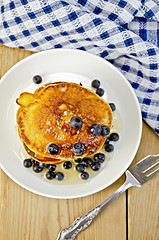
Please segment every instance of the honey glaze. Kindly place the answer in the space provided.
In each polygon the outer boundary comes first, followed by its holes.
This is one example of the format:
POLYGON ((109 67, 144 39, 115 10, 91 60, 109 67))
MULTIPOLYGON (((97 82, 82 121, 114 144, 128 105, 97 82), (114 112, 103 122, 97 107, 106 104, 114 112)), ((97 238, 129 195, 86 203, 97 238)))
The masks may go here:
MULTIPOLYGON (((56 168, 55 173, 58 172, 62 172, 64 175, 64 179, 61 181, 55 180, 57 179, 49 180, 46 177, 46 173, 48 170, 49 169, 45 168, 39 173, 35 173, 32 169, 32 167, 25 170, 29 170, 30 171, 38 177, 41 177, 45 179, 45 181, 46 181, 53 184, 64 185, 70 185, 81 184, 86 183, 92 180, 92 178, 96 177, 106 166, 108 161, 111 161, 114 152, 118 146, 118 142, 111 142, 112 145, 114 145, 114 151, 110 153, 106 152, 105 149, 105 145, 103 145, 101 149, 97 152, 105 154, 105 160, 101 165, 100 169, 98 171, 94 171, 90 168, 92 167, 85 167, 85 171, 89 174, 89 178, 86 180, 81 179, 81 173, 76 171, 76 165, 78 164, 71 160, 72 166, 70 169, 66 169, 63 167, 63 163, 59 164, 56 165, 56 168)), ((120 134, 122 126, 121 127, 121 122, 120 115, 117 109, 113 113, 112 128, 111 126, 110 134, 114 132, 118 133, 120 139, 120 134)), ((29 158, 31 157, 28 155, 23 147, 22 146, 20 152, 22 160, 29 158)), ((94 158, 94 156, 88 157, 93 160, 94 158)))
MULTIPOLYGON (((71 161, 72 165, 71 169, 66 169, 63 167, 63 163, 61 164, 57 164, 56 167, 55 173, 58 172, 62 172, 64 175, 64 179, 61 181, 55 180, 57 179, 49 180, 46 177, 46 172, 48 172, 48 169, 46 168, 43 169, 42 172, 38 173, 35 173, 32 169, 32 167, 25 170, 29 170, 30 171, 38 177, 42 177, 43 178, 48 182, 55 184, 69 185, 82 184, 91 181, 91 179, 101 172, 102 170, 106 165, 107 160, 105 160, 105 162, 101 164, 100 170, 96 172, 97 171, 93 171, 90 167, 88 169, 86 166, 85 171, 89 174, 89 178, 86 180, 81 179, 81 176, 80 178, 81 173, 76 171, 76 165, 78 164, 73 161, 71 161)), ((23 160, 26 159, 30 158, 30 157, 26 152, 23 147, 22 147, 20 151, 21 156, 23 160)), ((89 157, 92 159, 93 159, 93 157, 89 157)))

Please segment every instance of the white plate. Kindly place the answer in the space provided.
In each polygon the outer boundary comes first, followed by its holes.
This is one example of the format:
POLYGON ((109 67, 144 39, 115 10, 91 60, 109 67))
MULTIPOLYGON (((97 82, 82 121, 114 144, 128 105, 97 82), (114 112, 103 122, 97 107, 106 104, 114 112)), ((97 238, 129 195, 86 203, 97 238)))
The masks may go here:
POLYGON ((140 142, 142 130, 142 122, 139 104, 135 95, 129 83, 119 71, 108 62, 101 58, 86 52, 78 50, 59 50, 50 50, 34 54, 21 61, 11 68, 3 77, 0 82, 0 165, 4 172, 15 182, 26 189, 37 194, 54 198, 74 198, 81 197, 95 193, 107 187, 118 179, 125 171, 131 163, 137 151, 140 142), (48 181, 40 174, 36 174, 31 170, 23 167, 21 153, 21 143, 15 129, 16 121, 16 112, 18 107, 15 101, 21 92, 26 91, 33 91, 40 86, 33 83, 32 79, 37 73, 43 77, 43 83, 53 80, 60 81, 58 80, 81 82, 86 86, 91 86, 92 79, 99 79, 106 92, 104 96, 108 101, 115 103, 120 114, 122 127, 121 126, 120 139, 115 148, 114 154, 102 171, 93 178, 88 183, 64 185, 61 181, 58 185, 53 181, 48 181))

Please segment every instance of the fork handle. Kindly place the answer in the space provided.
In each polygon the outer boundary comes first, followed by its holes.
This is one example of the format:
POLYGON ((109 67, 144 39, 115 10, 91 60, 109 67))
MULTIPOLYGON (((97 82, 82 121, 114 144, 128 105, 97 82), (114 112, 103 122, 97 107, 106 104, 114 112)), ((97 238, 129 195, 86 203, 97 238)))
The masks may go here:
POLYGON ((58 236, 57 240, 74 240, 78 234, 79 233, 88 227, 99 214, 111 203, 122 193, 127 189, 133 185, 127 180, 126 180, 122 186, 115 192, 110 196, 102 202, 83 215, 77 218, 73 223, 73 224, 66 228, 61 231, 58 236))

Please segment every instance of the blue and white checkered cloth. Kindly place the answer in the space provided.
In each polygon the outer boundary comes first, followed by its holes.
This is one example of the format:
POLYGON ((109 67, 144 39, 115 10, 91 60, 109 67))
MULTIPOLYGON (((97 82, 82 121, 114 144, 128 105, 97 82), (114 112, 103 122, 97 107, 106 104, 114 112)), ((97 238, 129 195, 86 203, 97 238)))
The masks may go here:
POLYGON ((90 52, 108 60, 123 73, 132 86, 136 94, 140 104, 143 119, 159 134, 159 0, 76 0, 67 0, 63 1, 55 0, 0 0, 0 42, 10 47, 16 47, 34 51, 41 51, 54 48, 64 48, 81 49, 90 52))

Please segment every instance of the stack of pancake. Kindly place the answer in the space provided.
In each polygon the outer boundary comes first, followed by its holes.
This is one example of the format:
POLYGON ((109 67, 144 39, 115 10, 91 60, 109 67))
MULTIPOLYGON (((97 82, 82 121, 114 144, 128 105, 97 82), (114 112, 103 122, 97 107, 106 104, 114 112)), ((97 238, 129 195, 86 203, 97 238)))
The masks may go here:
POLYGON ((74 83, 62 82, 56 82, 44 85, 35 91, 34 94, 25 92, 21 93, 16 103, 20 106, 17 112, 17 123, 19 136, 27 153, 37 161, 52 164, 57 164, 67 160, 72 160, 78 157, 82 158, 88 156, 94 155, 103 145, 107 136, 99 135, 93 135, 90 131, 91 124, 107 125, 105 126, 111 127, 112 119, 112 111, 108 103, 107 103, 96 94, 94 92, 74 83), (79 116, 83 122, 81 129, 76 129, 71 127, 70 121, 73 116, 79 116), (84 144, 85 150, 81 156, 76 156, 72 150, 73 144, 80 143, 84 144), (59 151, 56 155, 52 155, 47 151, 47 147, 50 143, 55 144, 59 147, 59 151))

